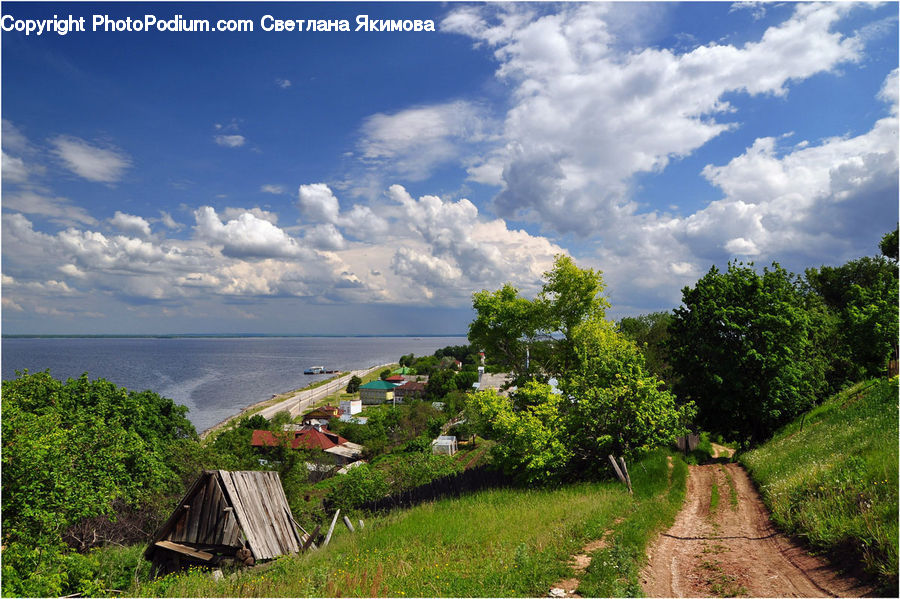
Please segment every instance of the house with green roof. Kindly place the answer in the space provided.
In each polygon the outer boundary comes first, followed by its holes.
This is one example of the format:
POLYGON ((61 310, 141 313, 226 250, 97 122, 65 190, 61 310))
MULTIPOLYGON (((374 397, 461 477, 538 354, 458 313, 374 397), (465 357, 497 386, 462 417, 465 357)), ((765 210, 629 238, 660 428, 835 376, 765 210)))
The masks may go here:
POLYGON ((367 405, 378 404, 393 401, 395 385, 389 382, 381 380, 377 380, 364 384, 359 387, 360 398, 362 401, 363 405, 367 405))

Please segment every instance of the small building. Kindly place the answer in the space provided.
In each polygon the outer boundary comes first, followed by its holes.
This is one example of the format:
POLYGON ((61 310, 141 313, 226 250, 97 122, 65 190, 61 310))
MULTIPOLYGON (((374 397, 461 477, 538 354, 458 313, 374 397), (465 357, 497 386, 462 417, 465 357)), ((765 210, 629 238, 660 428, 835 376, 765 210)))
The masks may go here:
POLYGON ((153 561, 158 573, 165 574, 192 565, 216 565, 224 563, 251 565, 257 561, 270 560, 282 555, 299 552, 309 538, 294 522, 278 474, 272 471, 233 471, 216 470, 203 472, 194 482, 163 525, 156 531, 144 553, 146 559, 153 561))
POLYGON ((397 374, 395 375, 391 375, 382 380, 384 380, 391 383, 395 385, 401 385, 406 382, 406 378, 401 375, 397 374))
POLYGON ((432 442, 432 454, 454 455, 458 450, 457 438, 454 436, 441 435, 432 442))
POLYGON ((389 401, 393 401, 395 387, 392 383, 380 380, 376 380, 360 386, 359 391, 360 395, 360 399, 363 405, 368 405, 384 403, 389 401))
POLYGON ((359 399, 351 399, 349 400, 341 400, 339 403, 339 408, 342 416, 347 415, 351 416, 360 413, 362 410, 362 401, 359 399))
POLYGON ((280 437, 268 430, 254 430, 251 439, 251 445, 255 447, 276 447, 290 440, 290 448, 295 449, 319 449, 334 456, 337 464, 344 464, 357 459, 362 454, 363 446, 353 443, 323 427, 305 426, 299 430, 289 431, 285 434, 294 436, 280 437))
POLYGON ((330 420, 340 416, 340 409, 333 406, 322 406, 311 411, 304 415, 302 419, 303 425, 318 426, 327 426, 330 420))
POLYGON ((412 381, 408 381, 394 389, 394 394, 398 401, 410 399, 420 399, 424 397, 426 386, 424 383, 412 381))

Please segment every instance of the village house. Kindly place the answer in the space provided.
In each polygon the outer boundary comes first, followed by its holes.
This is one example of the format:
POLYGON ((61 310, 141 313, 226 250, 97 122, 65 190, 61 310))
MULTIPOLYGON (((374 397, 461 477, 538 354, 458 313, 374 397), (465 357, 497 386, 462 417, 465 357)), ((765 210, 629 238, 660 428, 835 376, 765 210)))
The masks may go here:
POLYGON ((412 381, 408 381, 394 389, 394 395, 398 401, 404 401, 410 399, 421 399, 424 397, 426 385, 423 383, 412 381))
POLYGON ((319 449, 335 457, 337 464, 346 464, 359 458, 363 449, 362 445, 355 444, 323 427, 304 426, 299 429, 285 432, 286 437, 280 437, 268 430, 254 430, 251 439, 251 445, 255 447, 276 447, 290 440, 290 448, 295 449, 319 449))
POLYGON ((352 416, 361 412, 362 410, 362 401, 359 399, 349 399, 339 401, 339 408, 342 416, 352 416))
POLYGON ((302 417, 302 424, 307 426, 326 427, 331 419, 339 417, 342 411, 337 407, 326 405, 315 409, 309 412, 302 417))
POLYGON ((395 385, 385 381, 377 380, 364 384, 359 387, 360 398, 363 405, 370 405, 383 403, 393 401, 394 395, 395 385))

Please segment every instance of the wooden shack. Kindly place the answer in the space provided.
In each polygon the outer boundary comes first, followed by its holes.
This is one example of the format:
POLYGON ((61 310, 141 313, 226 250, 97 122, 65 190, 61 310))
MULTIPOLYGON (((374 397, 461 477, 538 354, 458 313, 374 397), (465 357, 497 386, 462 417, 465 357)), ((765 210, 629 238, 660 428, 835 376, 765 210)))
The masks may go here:
POLYGON ((270 471, 217 471, 204 471, 188 490, 171 515, 153 537, 144 555, 146 559, 153 561, 158 571, 163 574, 191 565, 214 565, 231 562, 251 565, 256 561, 272 559, 281 555, 298 552, 310 538, 293 520, 278 474, 270 471))

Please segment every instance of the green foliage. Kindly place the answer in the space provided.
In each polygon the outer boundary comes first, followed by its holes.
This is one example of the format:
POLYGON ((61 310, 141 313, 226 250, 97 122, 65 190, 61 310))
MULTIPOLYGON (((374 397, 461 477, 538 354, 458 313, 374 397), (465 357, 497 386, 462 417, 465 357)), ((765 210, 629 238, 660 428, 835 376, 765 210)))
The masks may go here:
POLYGON ((574 338, 577 366, 560 381, 563 394, 574 399, 567 407, 566 430, 577 459, 579 470, 588 471, 603 463, 609 454, 635 456, 654 448, 671 444, 676 436, 684 433, 684 424, 694 416, 693 404, 677 405, 671 392, 661 390, 658 379, 644 371, 644 358, 637 346, 612 328, 608 322, 588 322, 578 328, 574 338))
POLYGON ((62 534, 71 526, 90 517, 112 516, 114 500, 134 505, 160 494, 180 490, 182 476, 178 468, 186 463, 179 454, 196 443, 196 432, 185 416, 187 409, 149 391, 130 392, 102 379, 92 381, 86 376, 62 382, 52 378, 48 372, 26 373, 2 384, 2 481, 3 493, 2 512, 4 552, 4 594, 33 594, 68 594, 78 582, 76 575, 67 569, 73 562, 62 545, 62 534))
POLYGON ((900 260, 900 250, 898 250, 898 227, 892 232, 885 234, 880 242, 879 247, 883 255, 895 261, 900 260))
POLYGON ((432 354, 439 359, 446 357, 451 357, 463 364, 475 365, 478 361, 478 348, 470 344, 468 345, 447 346, 437 350, 432 354))
POLYGON ((348 382, 346 389, 346 393, 352 394, 358 392, 359 388, 362 383, 362 379, 357 375, 353 375, 348 382))
POLYGON ((535 302, 538 315, 538 330, 543 339, 554 339, 555 351, 547 356, 543 370, 552 375, 564 374, 575 361, 574 336, 583 323, 602 321, 605 317, 605 310, 610 307, 609 302, 601 295, 605 288, 600 270, 578 268, 573 259, 563 255, 557 255, 552 271, 544 273, 545 283, 535 302))
POLYGON ((434 455, 430 452, 430 439, 419 437, 406 444, 407 452, 392 455, 376 464, 368 464, 356 467, 337 479, 328 495, 329 505, 346 511, 358 510, 367 503, 400 493, 427 484, 433 480, 461 472, 462 466, 448 456, 434 455), (424 448, 418 447, 423 442, 427 444, 424 448))
POLYGON ((740 459, 758 485, 774 521, 784 530, 802 537, 813 547, 830 553, 843 564, 861 563, 881 586, 880 596, 896 596, 898 585, 898 444, 898 381, 897 377, 858 384, 834 396, 807 414, 784 427, 767 443, 752 451, 742 454, 740 459))
POLYGON ((451 370, 438 370, 430 376, 425 389, 425 398, 434 401, 439 401, 446 395, 457 388, 455 377, 456 373, 451 370))
POLYGON ((680 398, 694 401, 699 409, 699 420, 704 429, 748 442, 761 442, 778 427, 812 405, 823 386, 824 365, 816 358, 817 352, 813 343, 815 328, 795 277, 776 264, 759 276, 749 264, 730 263, 726 272, 721 273, 714 267, 692 287, 683 289, 683 306, 677 308, 670 326, 672 366, 680 378, 676 389, 680 398))
POLYGON ((644 355, 646 370, 671 387, 674 380, 670 364, 669 351, 667 343, 669 336, 668 326, 672 319, 672 313, 667 311, 660 311, 634 317, 624 317, 617 324, 618 331, 638 346, 644 355))
POLYGON ((478 375, 477 371, 460 371, 455 374, 453 383, 456 389, 464 392, 472 389, 472 385, 478 381, 478 375))
POLYGON ((387 379, 391 374, 391 370, 388 368, 381 371, 380 370, 379 377, 382 381, 383 380, 387 379))
POLYGON ((555 376, 565 372, 574 361, 573 333, 582 323, 603 318, 609 303, 601 296, 604 286, 601 271, 578 268, 570 257, 558 254, 551 270, 544 274, 545 285, 535 299, 529 300, 520 296, 516 288, 508 283, 493 293, 485 290, 473 294, 473 307, 477 315, 469 327, 469 339, 473 346, 484 349, 490 364, 513 374, 515 384, 520 385, 530 378, 555 376))
POLYGON ((340 477, 328 497, 331 506, 343 511, 354 510, 369 502, 385 497, 388 493, 390 488, 386 476, 382 471, 367 464, 352 469, 346 474, 340 477))
POLYGON ((491 363, 518 375, 526 375, 526 349, 528 342, 534 339, 536 334, 536 311, 534 303, 519 296, 517 289, 508 283, 493 293, 483 289, 473 295, 473 307, 478 315, 469 326, 468 338, 472 344, 484 350, 491 363))
POLYGON ((518 410, 513 406, 513 402, 492 390, 475 392, 470 401, 468 412, 483 436, 499 441, 492 450, 495 463, 499 464, 506 472, 525 482, 547 482, 559 476, 573 455, 563 433, 563 420, 560 410, 562 399, 560 395, 553 393, 548 385, 531 381, 517 394, 518 410))
POLYGON ((887 360, 896 349, 898 330, 898 284, 896 263, 880 256, 862 258, 850 261, 839 267, 809 268, 806 272, 806 282, 812 294, 818 296, 824 304, 821 314, 821 321, 828 329, 827 343, 829 362, 827 376, 831 390, 835 391, 848 382, 879 375, 884 372, 887 360))

